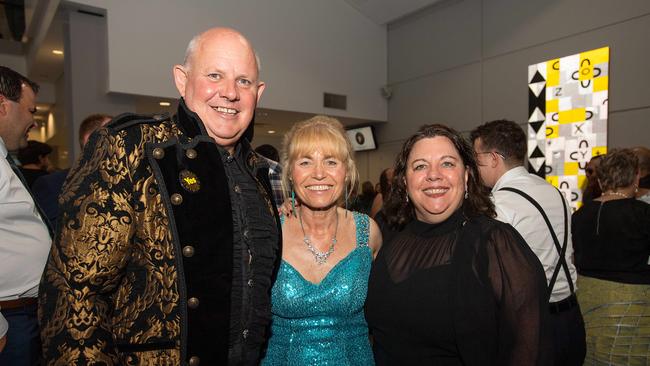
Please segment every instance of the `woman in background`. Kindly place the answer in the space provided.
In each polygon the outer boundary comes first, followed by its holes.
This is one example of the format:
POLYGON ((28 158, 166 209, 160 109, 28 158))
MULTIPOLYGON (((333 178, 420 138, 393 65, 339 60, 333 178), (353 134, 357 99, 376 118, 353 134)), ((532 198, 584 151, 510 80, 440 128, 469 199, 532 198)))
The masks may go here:
POLYGON ((385 168, 381 173, 379 179, 379 189, 376 196, 374 198, 371 209, 370 214, 373 217, 379 213, 383 206, 387 198, 390 191, 391 183, 393 176, 393 168, 385 168))
POLYGON ((385 208, 388 224, 397 232, 385 241, 371 272, 366 310, 366 315, 374 340, 373 349, 377 365, 543 365, 552 353, 547 350, 548 341, 546 280, 540 262, 518 233, 509 225, 496 221, 494 208, 486 188, 481 185, 473 151, 468 142, 456 131, 443 125, 430 125, 422 128, 406 141, 396 159, 393 186, 385 208))
POLYGON ((572 217, 572 234, 577 268, 579 273, 577 294, 582 308, 587 336, 587 352, 585 364, 647 364, 650 360, 650 343, 647 337, 650 332, 650 324, 646 320, 650 315, 650 220, 650 205, 635 199, 635 193, 639 178, 638 159, 630 149, 611 150, 601 160, 597 172, 597 178, 602 190, 602 195, 590 202, 586 202, 572 217), (625 348, 625 352, 621 352, 621 347, 625 348))
POLYGON ((583 203, 588 202, 594 199, 599 197, 602 193, 599 185, 597 179, 597 170, 601 159, 604 155, 597 155, 592 157, 585 167, 585 174, 586 178, 583 184, 583 197, 582 199, 583 203))
POLYGON ((282 261, 272 292, 272 323, 268 351, 262 365, 374 365, 363 308, 366 297, 368 277, 372 261, 381 244, 381 235, 374 221, 364 214, 349 211, 338 206, 344 202, 358 180, 358 175, 352 155, 352 150, 341 123, 332 118, 318 116, 297 124, 285 135, 282 155, 283 167, 283 187, 294 204, 293 215, 284 218, 282 227, 283 241, 282 261))

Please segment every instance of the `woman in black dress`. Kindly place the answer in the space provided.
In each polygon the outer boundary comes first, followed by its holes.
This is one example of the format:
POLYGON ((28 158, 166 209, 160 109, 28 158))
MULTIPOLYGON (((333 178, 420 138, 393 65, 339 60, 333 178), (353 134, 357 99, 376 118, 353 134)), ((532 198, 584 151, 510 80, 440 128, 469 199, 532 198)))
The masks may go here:
POLYGON ((385 209, 391 232, 385 232, 384 244, 371 271, 366 307, 366 317, 374 338, 373 349, 377 365, 535 365, 548 364, 548 341, 546 280, 540 263, 521 237, 511 226, 494 220, 495 212, 487 189, 480 184, 474 153, 467 141, 454 130, 442 125, 430 125, 422 128, 406 142, 396 160, 392 189, 385 209))
POLYGON ((650 348, 647 336, 650 332, 650 325, 647 320, 650 314, 650 205, 634 198, 639 181, 639 169, 637 157, 630 149, 611 150, 602 159, 596 174, 602 190, 601 196, 583 205, 572 217, 572 235, 578 272, 578 296, 585 322, 587 350, 585 365, 614 364, 648 364, 650 360, 650 348))

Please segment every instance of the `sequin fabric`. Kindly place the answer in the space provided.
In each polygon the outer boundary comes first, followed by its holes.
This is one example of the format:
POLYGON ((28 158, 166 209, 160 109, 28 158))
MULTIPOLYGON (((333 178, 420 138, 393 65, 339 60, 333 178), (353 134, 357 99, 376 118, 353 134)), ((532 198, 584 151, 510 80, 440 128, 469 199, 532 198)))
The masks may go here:
POLYGON ((272 319, 271 336, 266 356, 261 365, 375 365, 368 337, 368 330, 363 311, 363 306, 366 298, 369 273, 372 261, 372 253, 368 246, 369 228, 369 219, 367 215, 355 212, 354 217, 356 228, 357 247, 346 257, 336 264, 324 279, 317 285, 308 281, 288 263, 282 260, 277 279, 272 289, 272 319))

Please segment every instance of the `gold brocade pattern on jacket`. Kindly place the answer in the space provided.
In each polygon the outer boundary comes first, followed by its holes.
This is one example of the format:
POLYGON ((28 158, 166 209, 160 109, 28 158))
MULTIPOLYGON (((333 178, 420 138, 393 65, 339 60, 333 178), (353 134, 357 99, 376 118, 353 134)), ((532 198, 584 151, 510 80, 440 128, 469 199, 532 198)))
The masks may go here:
POLYGON ((180 365, 180 334, 179 295, 173 238, 162 196, 144 152, 146 142, 161 142, 177 136, 181 133, 170 120, 155 124, 145 124, 129 127, 131 132, 102 129, 93 138, 91 146, 70 173, 59 200, 62 209, 61 226, 45 270, 42 284, 39 314, 44 353, 49 365, 107 364, 146 365, 180 365), (119 345, 141 345, 159 343, 169 345, 160 349, 140 352, 119 352, 119 345))

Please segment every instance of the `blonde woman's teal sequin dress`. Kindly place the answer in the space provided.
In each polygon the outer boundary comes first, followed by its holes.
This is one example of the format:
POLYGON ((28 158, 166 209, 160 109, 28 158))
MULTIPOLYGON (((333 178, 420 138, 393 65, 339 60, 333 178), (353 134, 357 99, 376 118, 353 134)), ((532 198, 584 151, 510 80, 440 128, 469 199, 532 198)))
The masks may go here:
POLYGON ((268 351, 261 365, 334 365, 338 366, 353 365, 374 365, 373 356, 368 337, 368 329, 363 310, 372 258, 372 252, 368 246, 369 230, 369 219, 367 215, 354 212, 357 246, 349 255, 336 264, 324 279, 318 285, 308 281, 286 261, 282 261, 276 281, 272 289, 272 312, 273 316, 268 351))

